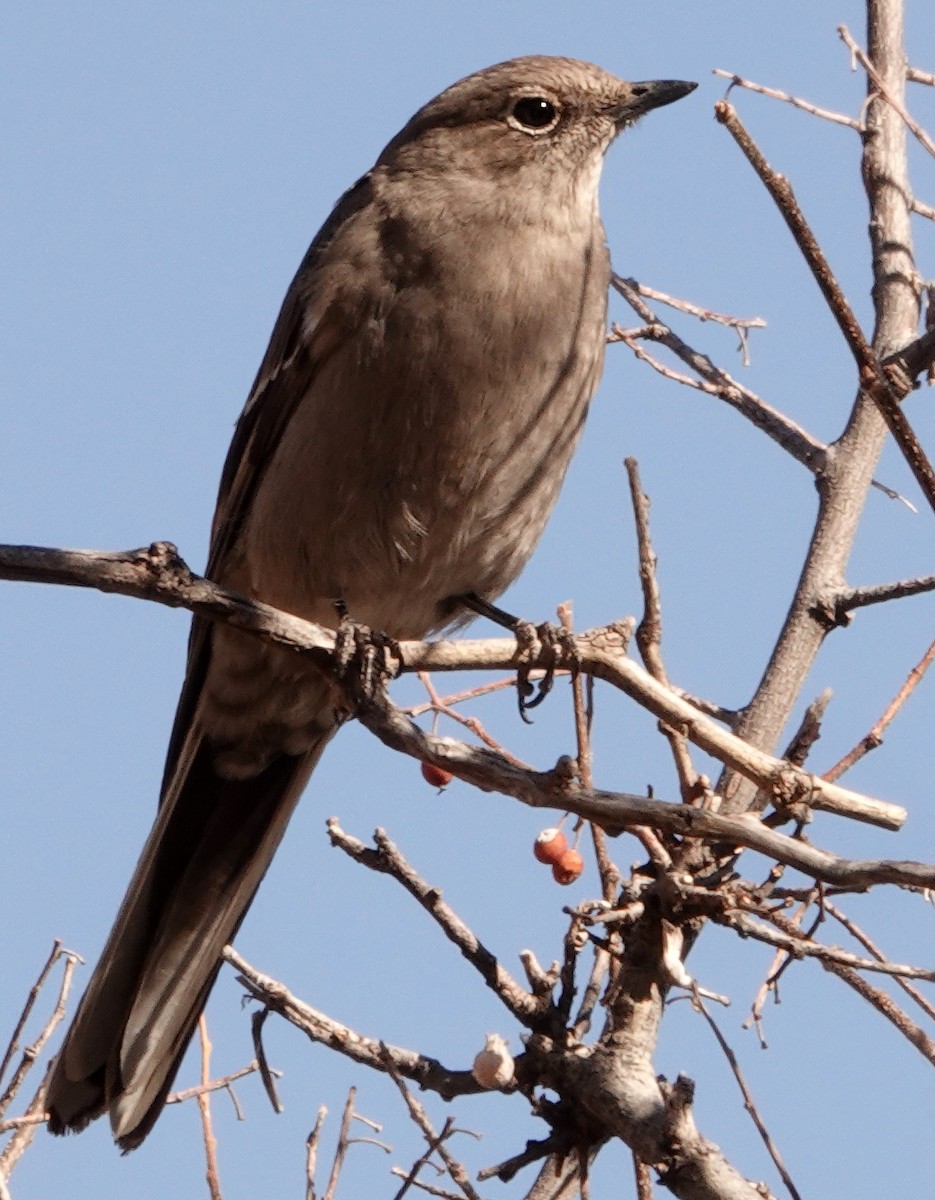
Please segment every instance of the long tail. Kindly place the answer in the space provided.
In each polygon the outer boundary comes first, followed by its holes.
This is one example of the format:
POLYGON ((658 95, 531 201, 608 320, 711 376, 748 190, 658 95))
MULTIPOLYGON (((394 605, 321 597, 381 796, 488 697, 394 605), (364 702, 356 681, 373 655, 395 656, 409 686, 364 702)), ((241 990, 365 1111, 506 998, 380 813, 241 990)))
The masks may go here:
POLYGON ((77 1131, 108 1110, 115 1138, 123 1151, 137 1147, 156 1122, 221 963, 222 950, 235 934, 268 867, 309 776, 332 733, 329 728, 298 756, 280 755, 253 779, 225 780, 215 771, 210 746, 202 739, 191 758, 182 787, 164 803, 144 849, 113 928, 52 1072, 48 1091, 49 1129, 54 1133, 77 1131))

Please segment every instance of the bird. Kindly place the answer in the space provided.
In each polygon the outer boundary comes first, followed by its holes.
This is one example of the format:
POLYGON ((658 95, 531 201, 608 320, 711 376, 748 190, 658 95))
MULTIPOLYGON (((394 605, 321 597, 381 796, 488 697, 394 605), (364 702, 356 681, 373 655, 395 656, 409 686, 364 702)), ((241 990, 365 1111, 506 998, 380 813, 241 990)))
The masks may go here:
MULTIPOLYGON (((421 108, 386 146, 371 169, 343 194, 314 239, 287 292, 223 467, 205 576, 219 585, 334 629, 342 613, 392 639, 419 638, 456 628, 505 591, 533 552, 560 489, 603 366, 610 261, 597 201, 604 153, 617 134, 651 110, 678 100, 697 85, 681 81, 626 82, 594 65, 570 58, 531 55, 495 65, 461 79, 421 108)), ((154 1126, 221 965, 223 949, 239 928, 315 765, 339 725, 332 678, 303 657, 195 615, 157 814, 114 924, 52 1069, 46 1101, 52 1133, 76 1132, 106 1112, 120 1149, 137 1148, 154 1126)))

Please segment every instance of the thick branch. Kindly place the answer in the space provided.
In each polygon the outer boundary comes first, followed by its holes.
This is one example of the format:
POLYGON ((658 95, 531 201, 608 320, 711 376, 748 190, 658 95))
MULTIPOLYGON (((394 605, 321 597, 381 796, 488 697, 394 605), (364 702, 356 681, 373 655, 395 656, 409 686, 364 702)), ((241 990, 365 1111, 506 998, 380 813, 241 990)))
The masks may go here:
MULTIPOLYGON (((776 745, 829 628, 815 605, 832 588, 845 589, 846 568, 871 479, 885 436, 885 425, 873 401, 862 391, 858 396, 843 436, 831 447, 823 474, 818 479, 819 511, 809 550, 786 621, 757 691, 735 731, 766 750, 776 745)), ((864 140, 863 173, 870 206, 870 230, 874 259, 874 298, 877 316, 872 352, 880 361, 916 341, 919 313, 907 196, 911 194, 906 166, 904 126, 895 111, 874 95, 871 85, 864 140)), ((870 6, 870 56, 894 95, 901 96, 906 82, 901 8, 897 0, 873 0, 870 6)), ((741 811, 757 803, 754 789, 737 774, 730 773, 719 782, 727 811, 741 811)), ((844 321, 851 346, 862 356, 864 337, 851 318, 844 321)))
MULTIPOLYGON (((234 593, 193 574, 170 543, 159 542, 148 548, 123 553, 49 550, 32 547, 0 547, 0 578, 75 584, 188 608, 211 620, 226 622, 274 643, 305 652, 329 667, 334 646, 334 632, 234 593)), ((906 809, 844 789, 761 751, 718 725, 670 688, 658 682, 626 656, 626 637, 616 625, 576 636, 574 643, 579 669, 613 685, 709 753, 755 783, 758 788, 781 805, 799 803, 891 829, 898 829, 905 821, 906 809)), ((400 669, 410 672, 554 667, 554 650, 505 638, 479 641, 405 642, 400 644, 400 669)))

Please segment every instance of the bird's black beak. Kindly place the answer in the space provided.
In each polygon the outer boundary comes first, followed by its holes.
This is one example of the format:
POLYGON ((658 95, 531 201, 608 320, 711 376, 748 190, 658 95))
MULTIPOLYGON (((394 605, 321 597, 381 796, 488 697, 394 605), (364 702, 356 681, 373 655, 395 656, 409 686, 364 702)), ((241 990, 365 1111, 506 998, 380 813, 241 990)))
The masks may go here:
POLYGON ((696 89, 698 83, 676 80, 658 80, 639 82, 630 84, 628 96, 622 99, 615 116, 618 127, 628 124, 651 110, 677 101, 696 89))

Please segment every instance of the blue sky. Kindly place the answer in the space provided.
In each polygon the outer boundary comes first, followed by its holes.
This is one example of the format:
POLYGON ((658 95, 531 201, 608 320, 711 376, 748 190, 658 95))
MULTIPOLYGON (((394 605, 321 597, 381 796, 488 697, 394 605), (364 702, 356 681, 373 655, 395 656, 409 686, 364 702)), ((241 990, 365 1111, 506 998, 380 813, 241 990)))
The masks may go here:
MULTIPOLYGON (((79 6, 35 0, 2 16, 3 159, 0 540, 117 549, 169 538, 196 569, 203 564, 220 463, 288 281, 329 206, 419 105, 462 74, 517 54, 543 51, 591 59, 626 77, 699 79, 696 95, 649 118, 611 150, 601 202, 616 269, 718 310, 767 318, 744 370, 729 332, 680 319, 681 333, 823 439, 839 433, 855 388, 849 356, 772 206, 711 112, 724 87, 710 72, 720 66, 853 114, 864 90, 834 29, 843 22, 862 40, 863 4, 635 3, 312 3, 79 6)), ((367 876, 327 845, 323 820, 332 813, 362 838, 381 824, 512 970, 526 945, 546 963, 561 953, 562 905, 594 893, 594 868, 568 892, 555 888, 528 851, 543 818, 457 784, 437 798, 412 764, 349 727, 329 750, 236 945, 246 957, 335 1018, 465 1067, 493 1028, 519 1048, 517 1032, 459 957, 390 881, 367 876)), ((506 599, 510 609, 540 620, 571 597, 582 628, 638 610, 639 594, 622 458, 639 457, 661 566, 668 672, 681 686, 734 706, 755 684, 791 594, 813 518, 814 489, 802 470, 716 400, 665 383, 616 346, 569 482, 536 557, 506 599)), ((151 819, 184 657, 186 615, 138 602, 63 589, 3 584, 0 602, 0 777, 4 799, 0 1031, 9 1029, 53 937, 95 959, 151 819)), ((781 1007, 768 1009, 766 1052, 740 1027, 769 960, 768 952, 711 929, 690 961, 701 982, 734 1002, 720 1017, 802 1193, 859 1197, 907 1191, 932 1172, 931 1069, 897 1034, 812 963, 787 973, 781 1007)), ((320 1102, 330 1106, 329 1148, 348 1084, 395 1150, 354 1149, 343 1194, 390 1195, 389 1161, 406 1166, 422 1151, 391 1087, 270 1021, 267 1042, 287 1111, 274 1117, 255 1080, 237 1089, 248 1120, 238 1125, 223 1097, 215 1105, 224 1197, 302 1194, 304 1141, 320 1102)), ((734 98, 774 165, 788 174, 861 320, 868 323, 870 278, 856 135, 754 95, 734 98)), ((40 1137, 12 1178, 14 1198, 201 1195, 203 1169, 197 1111, 190 1104, 168 1111, 143 1149, 121 1159, 101 1121, 78 1139, 40 1137)), ((865 613, 827 643, 804 700, 830 685, 837 694, 812 763, 823 770, 867 730, 932 637, 931 597, 865 613)), ((935 698, 930 681, 848 785, 908 806, 912 819, 899 836, 818 819, 814 840, 848 855, 933 859, 930 738, 935 698)), ((683 1002, 669 1012, 657 1066, 698 1079, 698 1123, 748 1175, 777 1184, 710 1035, 683 1002)), ((601 786, 673 796, 672 770, 652 721, 604 689, 598 695, 596 780, 601 786)), ((872 494, 853 560, 853 582, 874 582, 931 571, 935 522, 872 494)), ((568 698, 560 689, 527 730, 505 699, 477 713, 519 755, 544 767, 572 748, 568 698)), ((485 1134, 463 1152, 475 1170, 543 1134, 515 1097, 459 1102, 458 1123, 485 1134)), ((849 906, 896 959, 931 963, 930 909, 899 893, 849 906)), ((238 987, 227 974, 209 1006, 217 1072, 233 1071, 253 1056, 238 987)), ((931 71, 935 8, 915 2, 909 20, 910 60, 931 71)), ((627 1196, 631 1172, 623 1151, 608 1151, 594 1194, 627 1196)), ((888 448, 877 476, 916 499, 909 472, 888 448)), ((935 225, 914 221, 921 273, 935 273, 935 225)), ((935 204, 934 164, 913 146, 914 190, 935 204)), ((921 392, 908 407, 926 445, 935 447, 932 406, 921 392)), ((935 95, 913 88, 913 111, 935 129, 935 95)), ((637 843, 620 838, 612 847, 622 867, 640 858, 637 843)), ((483 1194, 523 1195, 524 1179, 483 1194)), ((179 1085, 194 1083, 198 1063, 187 1063, 179 1085)), ((612 317, 635 324, 617 299, 612 317)), ((428 1098, 437 1125, 447 1110, 428 1098)))

